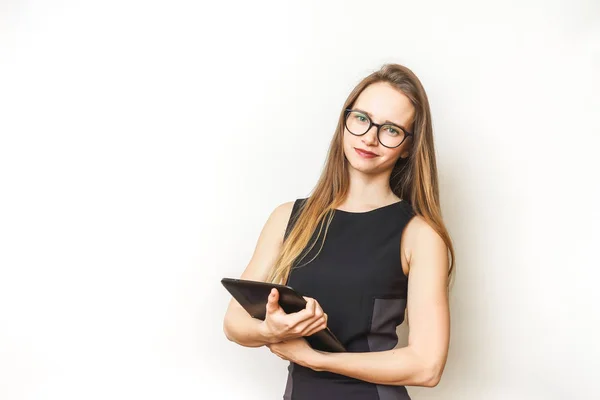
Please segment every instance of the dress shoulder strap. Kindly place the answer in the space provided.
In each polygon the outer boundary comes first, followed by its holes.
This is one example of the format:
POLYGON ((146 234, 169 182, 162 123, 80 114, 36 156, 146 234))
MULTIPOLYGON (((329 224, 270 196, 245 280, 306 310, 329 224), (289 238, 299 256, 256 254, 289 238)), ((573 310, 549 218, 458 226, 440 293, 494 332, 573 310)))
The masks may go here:
POLYGON ((284 235, 284 240, 286 239, 291 231, 302 211, 306 202, 307 198, 301 198, 295 200, 290 217, 288 221, 284 235))

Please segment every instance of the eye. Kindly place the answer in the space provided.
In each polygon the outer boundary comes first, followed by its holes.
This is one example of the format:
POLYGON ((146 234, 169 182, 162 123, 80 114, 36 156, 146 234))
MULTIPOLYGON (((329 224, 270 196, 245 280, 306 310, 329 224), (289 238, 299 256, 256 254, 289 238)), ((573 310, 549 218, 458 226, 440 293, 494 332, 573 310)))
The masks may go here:
POLYGON ((400 131, 396 128, 392 126, 386 126, 386 128, 387 132, 393 135, 397 135, 400 134, 400 131))
POLYGON ((356 113, 354 114, 354 118, 358 120, 360 122, 368 122, 368 118, 364 115, 356 113))

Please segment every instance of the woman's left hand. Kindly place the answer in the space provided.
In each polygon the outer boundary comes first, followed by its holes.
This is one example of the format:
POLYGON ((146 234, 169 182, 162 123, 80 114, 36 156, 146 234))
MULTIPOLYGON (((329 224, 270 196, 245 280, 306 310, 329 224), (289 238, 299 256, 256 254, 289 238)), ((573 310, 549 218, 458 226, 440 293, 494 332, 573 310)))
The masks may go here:
POLYGON ((319 357, 323 353, 313 349, 303 337, 292 339, 292 340, 266 345, 272 352, 281 358, 312 369, 318 372, 316 365, 319 357))

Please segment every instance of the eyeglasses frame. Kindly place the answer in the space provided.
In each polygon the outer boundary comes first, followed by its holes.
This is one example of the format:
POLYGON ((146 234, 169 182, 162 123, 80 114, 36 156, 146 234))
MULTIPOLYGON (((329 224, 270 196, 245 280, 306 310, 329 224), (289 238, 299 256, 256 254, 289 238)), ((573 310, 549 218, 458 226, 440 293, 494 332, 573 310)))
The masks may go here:
POLYGON ((383 146, 387 148, 396 148, 402 145, 406 139, 410 136, 414 137, 414 133, 410 132, 399 126, 395 124, 391 123, 375 124, 366 112, 362 110, 356 109, 345 109, 344 121, 344 125, 352 135, 357 136, 362 136, 366 134, 373 126, 377 126, 377 138, 379 143, 383 146), (387 146, 381 142, 379 135, 381 127, 385 125, 393 126, 401 130, 405 135, 402 141, 396 146, 387 146), (359 112, 367 117, 369 121, 369 126, 367 130, 362 134, 355 134, 348 128, 347 124, 347 120, 348 116, 351 112, 359 112))

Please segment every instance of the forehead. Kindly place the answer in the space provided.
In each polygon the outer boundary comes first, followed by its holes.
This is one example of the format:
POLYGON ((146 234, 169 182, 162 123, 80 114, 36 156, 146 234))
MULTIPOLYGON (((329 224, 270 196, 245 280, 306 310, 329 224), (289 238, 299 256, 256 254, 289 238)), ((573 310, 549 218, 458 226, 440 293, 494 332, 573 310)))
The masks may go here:
POLYGON ((407 96, 387 83, 383 82, 379 82, 370 85, 362 91, 354 103, 353 108, 362 110, 368 112, 372 115, 372 120, 376 123, 388 120, 396 123, 406 128, 412 120, 414 113, 414 108, 407 96))

